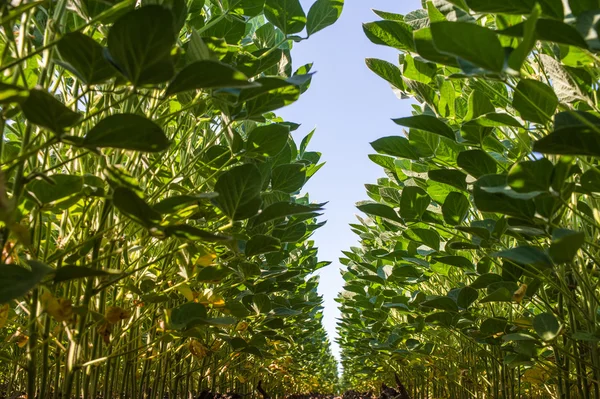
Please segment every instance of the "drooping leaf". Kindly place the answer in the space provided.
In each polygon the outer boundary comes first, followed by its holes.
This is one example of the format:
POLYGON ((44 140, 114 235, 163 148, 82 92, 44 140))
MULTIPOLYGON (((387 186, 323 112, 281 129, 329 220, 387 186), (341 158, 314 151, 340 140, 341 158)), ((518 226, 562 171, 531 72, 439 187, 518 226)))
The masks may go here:
POLYGON ((243 73, 228 65, 220 62, 208 60, 197 61, 187 66, 177 74, 168 87, 165 94, 168 96, 187 91, 201 89, 237 88, 256 87, 258 83, 249 82, 247 77, 243 73))
POLYGON ((6 264, 0 265, 0 305, 23 296, 38 285, 46 275, 53 271, 50 267, 40 262, 33 260, 27 261, 30 270, 15 264, 6 264))
POLYGON ((156 227, 162 218, 160 213, 155 210, 131 189, 123 187, 118 187, 114 190, 113 197, 113 202, 115 207, 121 212, 138 223, 148 228, 156 227))
POLYGON ((92 85, 102 83, 116 76, 116 69, 105 59, 103 47, 92 38, 79 32, 72 32, 63 36, 57 44, 57 48, 63 61, 62 65, 87 85, 92 85))
POLYGON ((394 119, 392 120, 398 125, 421 130, 440 135, 455 141, 456 137, 454 132, 447 124, 435 117, 428 115, 416 115, 416 116, 394 119))
POLYGON ((44 90, 40 89, 32 89, 26 99, 21 103, 21 107, 25 116, 29 122, 46 128, 52 131, 59 136, 63 134, 65 129, 74 125, 80 120, 81 116, 80 114, 71 110, 50 94, 44 90))

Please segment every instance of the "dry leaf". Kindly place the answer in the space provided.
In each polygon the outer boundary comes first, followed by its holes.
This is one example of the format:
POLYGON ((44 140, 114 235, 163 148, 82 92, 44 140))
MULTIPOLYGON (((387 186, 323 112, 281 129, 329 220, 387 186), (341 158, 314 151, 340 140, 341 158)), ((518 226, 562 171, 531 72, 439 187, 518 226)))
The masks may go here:
POLYGON ((70 299, 62 298, 54 298, 51 293, 46 292, 42 296, 41 301, 45 311, 49 314, 56 320, 60 322, 67 321, 71 319, 73 315, 72 303, 70 299))
POLYGON ((189 349, 192 355, 198 359, 202 359, 208 355, 208 349, 205 345, 200 342, 196 340, 192 340, 189 344, 189 349))
POLYGON ((104 322, 99 326, 97 332, 102 336, 104 344, 109 344, 110 342, 110 336, 112 332, 112 325, 108 322, 104 322))
POLYGON ((528 286, 525 284, 523 284, 513 293, 512 300, 518 304, 520 304, 525 296, 527 291, 528 286))
POLYGON ((4 327, 8 319, 9 313, 10 308, 8 303, 6 304, 0 305, 0 329, 4 327))
POLYGON ((216 258, 216 254, 205 254, 207 255, 200 256, 196 261, 196 265, 204 267, 213 265, 216 258))
POLYGON ((131 317, 132 313, 129 311, 117 306, 112 306, 107 309, 105 314, 105 318, 109 323, 114 324, 118 323, 119 321, 128 319, 131 317))

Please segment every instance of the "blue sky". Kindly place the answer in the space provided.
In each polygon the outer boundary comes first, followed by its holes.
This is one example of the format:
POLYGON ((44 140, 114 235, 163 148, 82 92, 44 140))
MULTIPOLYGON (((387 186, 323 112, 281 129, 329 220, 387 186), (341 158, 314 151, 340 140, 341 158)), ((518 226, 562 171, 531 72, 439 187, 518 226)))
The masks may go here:
MULTIPOLYGON (((319 249, 319 259, 333 261, 332 265, 321 272, 321 283, 319 289, 325 300, 325 314, 324 323, 332 341, 335 336, 336 320, 339 315, 335 298, 342 288, 343 282, 339 271, 341 251, 357 244, 357 237, 350 230, 348 224, 356 221, 356 202, 367 199, 364 184, 373 183, 383 175, 383 170, 368 159, 368 154, 373 153, 369 143, 383 136, 402 134, 402 129, 389 119, 410 115, 410 102, 397 99, 387 83, 372 73, 365 65, 365 58, 380 58, 397 64, 398 52, 393 49, 373 44, 366 39, 362 29, 362 23, 380 19, 370 10, 375 9, 405 14, 422 6, 420 0, 347 0, 340 20, 333 26, 317 33, 307 41, 295 45, 292 55, 295 68, 313 61, 317 73, 313 79, 311 87, 296 103, 279 111, 280 115, 290 121, 301 123, 302 127, 293 135, 298 142, 316 126, 316 131, 308 150, 322 152, 322 159, 327 164, 304 186, 313 201, 322 202, 329 201, 324 218, 329 222, 313 236, 319 249)), ((306 12, 315 0, 302 0, 306 12)), ((339 348, 333 343, 334 354, 339 355, 339 348)))

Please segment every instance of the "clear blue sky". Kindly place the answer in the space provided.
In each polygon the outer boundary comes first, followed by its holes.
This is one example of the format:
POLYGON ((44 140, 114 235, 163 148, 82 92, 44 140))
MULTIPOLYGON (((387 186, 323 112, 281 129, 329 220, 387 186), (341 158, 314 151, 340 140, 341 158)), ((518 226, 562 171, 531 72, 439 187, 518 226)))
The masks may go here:
MULTIPOLYGON (((389 119, 410 115, 410 102, 397 99, 387 83, 371 72, 365 65, 364 58, 379 58, 398 64, 398 52, 393 49, 373 44, 366 39, 362 29, 362 23, 380 19, 370 10, 375 9, 405 14, 421 7, 420 0, 347 0, 340 20, 333 26, 317 33, 307 41, 296 44, 292 53, 295 68, 312 61, 316 72, 311 87, 298 102, 279 111, 280 115, 290 121, 301 123, 302 127, 293 135, 298 142, 316 126, 317 130, 308 150, 321 152, 326 165, 313 177, 305 187, 312 200, 318 202, 329 201, 324 218, 329 222, 314 235, 321 260, 333 261, 332 265, 321 272, 320 292, 325 298, 325 314, 324 323, 332 342, 335 336, 336 318, 340 316, 335 298, 342 288, 343 282, 339 271, 341 251, 357 244, 357 237, 350 230, 348 224, 356 221, 356 202, 367 199, 364 184, 376 182, 376 178, 383 177, 383 170, 368 159, 368 154, 373 153, 369 143, 383 136, 402 134, 402 129, 389 119)), ((315 0, 302 0, 306 12, 315 0)), ((339 355, 339 348, 334 344, 334 354, 339 355)))

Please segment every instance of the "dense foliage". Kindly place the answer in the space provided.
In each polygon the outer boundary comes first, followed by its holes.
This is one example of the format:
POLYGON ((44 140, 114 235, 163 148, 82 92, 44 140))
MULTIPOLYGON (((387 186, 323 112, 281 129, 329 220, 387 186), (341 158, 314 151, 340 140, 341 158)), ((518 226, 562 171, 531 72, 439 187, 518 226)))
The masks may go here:
POLYGON ((164 397, 186 397, 201 390, 251 392, 261 377, 268 392, 331 392, 338 374, 321 321, 321 298, 317 293, 318 279, 311 274, 328 264, 317 260, 317 250, 310 239, 322 207, 298 193, 320 166, 320 153, 307 151, 310 135, 297 145, 290 135, 299 125, 280 119, 272 112, 295 101, 311 85, 311 64, 292 69, 291 46, 337 21, 344 0, 317 0, 306 14, 298 0, 148 0, 136 1, 4 1, 0 7, 0 158, 1 162, 0 189, 0 391, 26 391, 29 398, 164 397))
POLYGON ((415 397, 480 398, 550 397, 555 398, 600 398, 599 268, 600 194, 600 119, 598 99, 599 57, 598 24, 599 1, 524 0, 423 0, 423 9, 404 15, 375 11, 382 20, 363 25, 370 41, 400 50, 399 65, 376 59, 367 59, 368 68, 389 82, 399 97, 415 99, 413 115, 394 120, 406 133, 375 140, 371 160, 385 169, 386 177, 366 186, 370 200, 357 205, 368 217, 351 226, 360 237, 361 245, 345 253, 345 291, 339 296, 343 317, 339 325, 345 383, 360 389, 375 379, 389 381, 396 370, 415 397))

